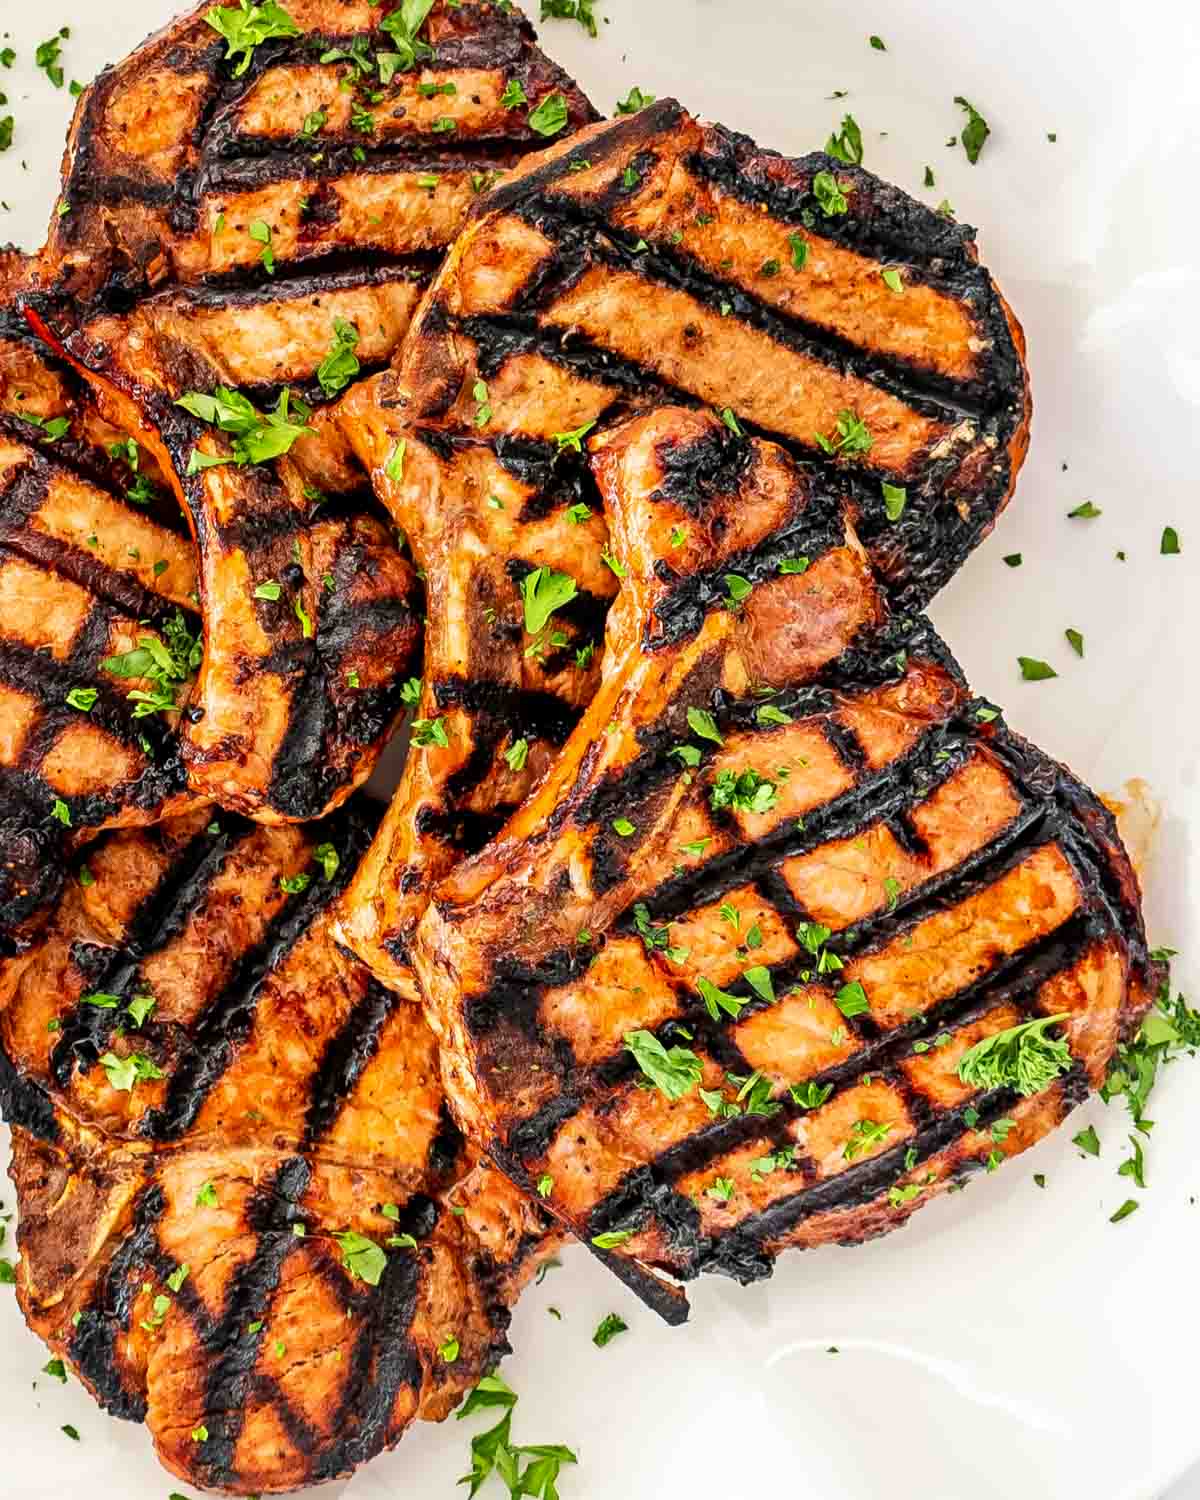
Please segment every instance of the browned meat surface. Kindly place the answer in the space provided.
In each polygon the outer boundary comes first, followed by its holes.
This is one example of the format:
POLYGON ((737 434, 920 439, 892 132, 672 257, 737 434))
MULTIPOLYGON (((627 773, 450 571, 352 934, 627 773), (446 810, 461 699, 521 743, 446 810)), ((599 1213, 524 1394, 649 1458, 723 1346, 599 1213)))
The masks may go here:
POLYGON ((63 844, 99 828, 150 822, 190 803, 179 753, 178 716, 192 689, 191 645, 199 635, 193 551, 149 455, 104 419, 70 371, 49 361, 12 312, 0 309, 0 844, 0 955, 18 950, 61 882, 63 844), (145 643, 173 666, 169 682, 146 677, 158 667, 145 643), (149 713, 148 694, 162 707, 149 713))
MULTIPOLYGON (((399 525, 408 533, 431 582, 423 719, 442 715, 449 742, 412 759, 389 817, 349 893, 338 931, 386 983, 409 986, 406 951, 433 882, 487 832, 478 815, 500 821, 544 767, 572 718, 546 714, 545 683, 529 665, 519 589, 533 566, 571 574, 596 629, 614 578, 595 580, 607 537, 600 507, 575 458, 588 430, 673 392, 729 409, 731 421, 779 434, 807 461, 821 462, 855 518, 876 572, 897 602, 921 602, 954 572, 1005 503, 1027 445, 1028 401, 1020 333, 988 274, 977 265, 970 231, 940 218, 879 180, 820 156, 790 163, 716 127, 700 126, 669 100, 615 125, 598 125, 526 165, 482 203, 433 284, 392 372, 354 391, 339 413, 348 437, 399 525), (811 187, 824 173, 845 211, 826 214, 811 187), (524 769, 514 774, 505 757, 519 740, 531 746, 524 769), (884 487, 903 495, 903 514, 887 520, 884 487)), ((579 633, 567 630, 568 647, 553 657, 556 703, 573 707, 591 700, 596 658, 572 672, 579 633)))
POLYGON ((307 828, 259 826, 207 809, 143 832, 107 835, 85 852, 38 947, 0 966, 0 1097, 16 1138, 13 1171, 20 1208, 18 1295, 29 1322, 114 1415, 147 1422, 163 1463, 189 1484, 244 1494, 279 1491, 343 1475, 397 1441, 414 1417, 440 1419, 505 1351, 509 1304, 547 1246, 543 1214, 493 1170, 472 1164, 445 1110, 433 1039, 419 1009, 396 999, 328 938, 329 908, 370 835, 357 810, 307 828))
POLYGON ((319 817, 366 778, 396 717, 415 639, 410 580, 332 414, 339 394, 357 375, 387 366, 407 328, 421 289, 475 197, 546 136, 536 129, 557 104, 561 132, 595 117, 576 86, 538 52, 531 27, 515 9, 476 3, 434 4, 405 55, 400 7, 357 0, 305 0, 283 8, 293 24, 243 57, 229 57, 205 3, 95 81, 80 101, 68 146, 62 198, 27 302, 98 381, 106 408, 127 424, 142 412, 145 440, 173 476, 197 540, 206 656, 184 745, 190 785, 225 806, 267 821, 319 817), (211 420, 174 404, 227 392, 263 417, 285 401, 293 432, 269 451, 213 434, 211 420), (196 471, 196 463, 223 456, 239 462, 196 471))
POLYGON ((585 503, 583 454, 536 444, 507 446, 484 433, 474 440, 450 436, 444 449, 434 428, 411 432, 392 403, 393 377, 383 376, 357 387, 343 404, 343 420, 352 442, 413 548, 426 582, 425 673, 412 747, 392 805, 339 910, 337 933, 387 984, 413 995, 407 948, 435 884, 463 854, 475 851, 496 831, 554 759, 598 686, 603 621, 618 580, 601 556, 606 534, 599 513, 585 503), (543 621, 536 607, 536 584, 551 574, 571 580, 572 596, 543 621))
POLYGON ((874 564, 895 603, 920 607, 953 574, 1007 501, 1028 444, 1029 400, 1021 332, 988 272, 978 264, 972 230, 940 216, 870 174, 819 154, 790 161, 718 126, 700 125, 669 99, 615 124, 596 127, 522 169, 484 200, 437 278, 403 351, 400 366, 411 424, 473 431, 476 381, 487 384, 485 436, 540 440, 603 416, 661 386, 779 438, 833 475, 874 564), (899 520, 888 519, 884 485, 905 488, 907 501, 899 520))
POLYGON ((674 1288, 652 1278, 720 1271, 746 1281, 766 1275, 783 1247, 857 1241, 897 1226, 938 1193, 1035 1142, 1102 1080, 1117 1043, 1136 1025, 1151 992, 1137 884, 1108 812, 1066 771, 1006 729, 997 709, 973 695, 926 619, 889 610, 836 495, 776 445, 735 435, 715 417, 673 407, 633 421, 595 441, 594 462, 618 559, 629 572, 608 626, 605 678, 561 755, 497 840, 446 878, 419 929, 413 953, 459 1122, 511 1175, 672 1317, 682 1315, 674 1288), (1069 1050, 1028 1097, 960 1077, 960 1059, 979 1040, 1037 1017, 1054 1018, 1069 1050))

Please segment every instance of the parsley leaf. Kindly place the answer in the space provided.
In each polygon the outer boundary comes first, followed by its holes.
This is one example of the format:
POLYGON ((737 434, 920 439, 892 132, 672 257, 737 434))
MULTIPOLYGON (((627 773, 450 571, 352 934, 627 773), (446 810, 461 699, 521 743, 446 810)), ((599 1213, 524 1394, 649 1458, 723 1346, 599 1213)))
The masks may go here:
POLYGON ((961 133, 961 141, 970 163, 976 165, 986 140, 991 133, 989 125, 979 112, 962 96, 955 96, 954 102, 962 107, 968 113, 968 121, 961 133))
POLYGON ((885 481, 881 485, 887 519, 893 522, 898 521, 903 514, 907 499, 907 491, 905 487, 893 485, 885 481))
POLYGON ((848 165, 860 165, 863 160, 863 146, 861 130, 851 114, 846 114, 843 118, 840 132, 830 134, 824 149, 827 154, 848 165))
POLYGON ((1056 678, 1058 674, 1049 664, 1043 661, 1019 655, 1018 660, 1022 678, 1027 681, 1038 681, 1056 678))
POLYGON ((317 378, 325 394, 330 397, 337 395, 359 374, 361 366, 355 353, 360 337, 357 329, 350 323, 335 316, 333 343, 317 370, 317 378))
POLYGON ((676 1045, 668 1049, 648 1030, 636 1030, 624 1034, 625 1047, 633 1056, 644 1076, 671 1100, 678 1100, 693 1090, 699 1082, 703 1071, 701 1060, 693 1051, 676 1045))
POLYGON ((1178 532, 1174 527, 1166 526, 1163 530, 1160 543, 1160 555, 1178 555, 1182 552, 1178 532))
POLYGON ((596 1347, 603 1348, 614 1338, 623 1332, 628 1331, 628 1326, 619 1315, 610 1313, 603 1318, 597 1327, 592 1340, 596 1347))
POLYGON ((547 567, 540 567, 527 574, 521 585, 521 592, 524 603, 525 629, 530 636, 537 636, 544 630, 551 615, 575 598, 578 592, 576 582, 569 574, 559 573, 547 567))
POLYGON ((634 86, 630 90, 625 100, 617 102, 616 109, 617 115, 633 115, 649 105, 655 102, 656 95, 644 93, 640 87, 634 86))
POLYGON ((965 1052, 959 1061, 957 1072, 962 1081, 982 1090, 1010 1088, 1027 1097, 1039 1092, 1072 1067, 1071 1051, 1065 1039, 1047 1036, 1047 1031, 1067 1018, 1066 1012, 1020 1024, 986 1037, 965 1052))
POLYGON ((301 35, 300 29, 284 8, 273 0, 264 0, 260 3, 253 3, 249 0, 240 0, 240 8, 228 7, 217 7, 206 13, 205 18, 209 26, 226 39, 228 46, 226 57, 231 60, 240 53, 241 58, 234 70, 234 77, 240 76, 247 71, 255 47, 271 38, 301 35))
POLYGON ((728 807, 750 813, 762 814, 772 810, 778 799, 777 784, 753 770, 747 769, 739 774, 727 769, 720 772, 712 786, 710 799, 712 808, 718 810, 728 807))
POLYGON ((846 214, 848 210, 848 201, 840 185, 833 175, 828 170, 816 173, 812 180, 812 191, 825 217, 832 217, 846 214))
POLYGON ((549 138, 560 133, 568 123, 569 113, 566 100, 561 92, 553 92, 545 97, 537 107, 528 114, 528 122, 532 130, 541 136, 549 138))
MULTIPOLYGON (((241 466, 266 462, 289 452, 297 440, 311 429, 307 424, 307 414, 300 423, 292 421, 289 406, 292 397, 289 388, 282 391, 274 412, 260 413, 244 395, 224 387, 218 387, 211 395, 192 391, 174 403, 199 419, 234 436, 232 461, 241 466)), ((224 465, 231 461, 227 456, 202 454, 197 446, 193 451, 187 470, 189 475, 206 468, 224 465)))
POLYGON ((354 1231, 334 1232, 332 1236, 341 1250, 344 1264, 352 1276, 372 1286, 378 1286, 387 1264, 386 1251, 373 1240, 354 1231))
POLYGON ((146 1055, 134 1052, 126 1057, 119 1057, 109 1050, 99 1060, 107 1075, 111 1087, 118 1092, 131 1092, 138 1082, 160 1079, 165 1076, 161 1069, 146 1055))

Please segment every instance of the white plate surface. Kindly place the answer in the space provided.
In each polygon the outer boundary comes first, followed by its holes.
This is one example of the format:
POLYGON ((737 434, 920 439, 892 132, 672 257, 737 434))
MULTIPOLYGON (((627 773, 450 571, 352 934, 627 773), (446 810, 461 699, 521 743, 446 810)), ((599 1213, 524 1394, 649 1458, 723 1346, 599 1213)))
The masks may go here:
MULTIPOLYGON (((1005 0, 1004 5, 830 0, 600 0, 601 40, 561 21, 543 26, 543 42, 607 109, 635 83, 794 154, 819 146, 847 107, 863 127, 868 167, 981 227, 981 249, 1028 331, 1036 410, 1033 449, 1009 512, 932 611, 977 688, 1006 705, 1010 722, 1105 792, 1144 776, 1165 807, 1146 894, 1152 940, 1184 950, 1178 977, 1187 982, 1200 942, 1195 896, 1198 727, 1195 642, 1200 635, 1200 205, 1195 79, 1200 73, 1200 23, 1192 0, 1005 0), (971 98, 994 128, 978 167, 944 143, 964 122, 953 95, 971 98), (1049 659, 1062 675, 1044 684, 1019 681, 1017 654, 1049 659), (1088 498, 1104 511, 1097 521, 1067 520, 1066 511, 1088 498), (1165 524, 1179 529, 1182 555, 1158 555, 1165 524), (1062 636, 1068 625, 1085 633, 1086 658, 1077 660, 1062 636), (927 162, 938 185, 921 187, 927 162)), ((772 1282, 747 1290, 712 1279, 694 1290, 692 1324, 669 1332, 578 1249, 519 1305, 505 1375, 520 1393, 515 1440, 572 1443, 582 1464, 561 1478, 563 1500, 675 1500, 784 1494, 799 1500, 872 1500, 884 1493, 940 1500, 1151 1500, 1200 1456, 1191 1355, 1200 1342, 1194 1272, 1200 1247, 1200 1077, 1182 1062, 1160 1084, 1141 1211, 1115 1227, 1107 1219, 1133 1188, 1116 1174, 1128 1127, 1123 1107, 1091 1103, 1072 1124, 1095 1123, 1104 1145, 1100 1161, 1082 1158, 1065 1130, 968 1192, 934 1203, 904 1231, 867 1247, 785 1256, 772 1282), (607 1311, 620 1310, 633 1330, 599 1351, 589 1336, 607 1311)), ((164 1498, 174 1487, 156 1465, 143 1431, 104 1418, 74 1382, 66 1389, 38 1374, 45 1357, 7 1296, 0 1303, 0 1431, 4 1493, 25 1500, 164 1498)), ((0 158, 0 236, 34 249, 50 212, 71 100, 32 68, 33 45, 67 23, 66 74, 84 81, 170 17, 173 0, 54 0, 47 6, 0 0, 0 30, 21 55, 0 81, 18 125, 13 149, 0 158)), ((397 1451, 321 1495, 366 1500, 453 1495, 476 1422, 415 1429, 397 1451)))

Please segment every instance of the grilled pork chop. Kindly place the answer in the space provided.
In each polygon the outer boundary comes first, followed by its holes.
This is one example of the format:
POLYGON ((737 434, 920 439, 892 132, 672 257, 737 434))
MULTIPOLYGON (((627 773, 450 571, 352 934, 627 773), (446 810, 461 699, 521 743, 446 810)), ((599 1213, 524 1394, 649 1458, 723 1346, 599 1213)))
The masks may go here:
POLYGON ((578 631, 554 657, 556 710, 548 721, 544 687, 527 665, 531 634, 521 632, 524 578, 539 565, 572 575, 596 633, 613 580, 595 581, 606 537, 599 504, 571 461, 595 424, 679 393, 729 409, 731 420, 777 433, 808 461, 822 463, 852 512, 876 571, 899 603, 924 602, 958 567, 1007 499, 1026 448, 1029 404, 1020 331, 987 272, 978 266, 970 234, 874 178, 819 155, 791 163, 719 128, 700 126, 669 100, 616 125, 599 125, 523 168, 484 200, 425 298, 393 372, 355 390, 339 412, 349 439, 431 578, 424 719, 444 713, 448 743, 412 760, 389 817, 349 892, 338 927, 343 938, 386 983, 409 985, 406 950, 434 882, 480 838, 479 811, 501 818, 530 786, 595 685, 591 670, 571 672, 578 631), (517 744, 530 745, 530 759, 516 772, 505 759, 517 744))
POLYGON ((80 101, 69 142, 63 194, 29 303, 62 337, 87 314, 69 345, 125 423, 139 407, 150 427, 142 435, 175 478, 197 539, 207 649, 184 749, 192 787, 229 807, 265 820, 314 818, 343 798, 368 774, 398 711, 412 643, 407 570, 367 511, 372 503, 330 412, 339 393, 358 372, 386 366, 408 325, 419 292, 474 197, 531 148, 595 115, 574 84, 542 56, 521 14, 490 4, 375 6, 364 0, 302 0, 274 12, 266 36, 247 53, 221 39, 239 26, 237 8, 204 4, 98 80, 80 101), (329 521, 334 496, 352 520, 340 528, 329 521), (237 464, 196 469, 225 455, 237 464), (211 433, 214 418, 235 441, 211 433))
POLYGON ((0 839, 0 955, 19 951, 61 884, 64 845, 93 829, 153 821, 189 804, 178 741, 178 719, 194 677, 193 646, 199 635, 192 547, 169 512, 147 453, 102 418, 68 368, 50 362, 12 310, 0 309, 0 839))
POLYGON ((328 939, 328 909, 370 834, 353 807, 311 828, 257 826, 210 810, 97 842, 69 884, 38 948, 0 966, 0 1100, 14 1129, 14 1174, 20 1209, 18 1295, 29 1322, 113 1415, 147 1422, 163 1463, 190 1484, 240 1493, 279 1491, 343 1475, 397 1441, 413 1417, 440 1419, 507 1348, 508 1307, 546 1245, 544 1216, 495 1171, 471 1165, 444 1107, 433 1040, 419 1009, 392 996, 328 939))
MULTIPOLYGON (((538 1192, 567 1228, 611 1257, 627 1278, 719 1271, 746 1282, 766 1275, 783 1247, 859 1241, 897 1226, 937 1194, 1032 1144, 1103 1080, 1117 1043, 1136 1025, 1152 991, 1136 881, 1109 814, 1068 772, 1008 730, 992 706, 973 695, 926 619, 889 610, 836 495, 772 443, 735 435, 713 415, 663 409, 596 440, 594 462, 626 582, 609 622, 604 682, 559 759, 495 842, 443 881, 418 932, 414 960, 441 1049, 446 1086, 461 1125, 525 1189, 538 1192), (1024 1097, 996 1073, 989 1085, 962 1060, 979 1042, 1040 1017, 1046 1024, 992 1045, 1055 1055, 1024 1097)), ((683 1314, 672 1287, 642 1288, 672 1318, 683 1314)))

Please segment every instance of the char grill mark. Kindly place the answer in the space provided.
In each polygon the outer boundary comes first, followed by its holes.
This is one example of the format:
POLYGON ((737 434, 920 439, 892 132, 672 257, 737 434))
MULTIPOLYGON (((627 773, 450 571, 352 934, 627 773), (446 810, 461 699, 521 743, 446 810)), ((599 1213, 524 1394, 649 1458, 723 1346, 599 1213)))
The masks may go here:
POLYGON ((548 1245, 544 1217, 497 1174, 475 1164, 445 1112, 434 1043, 419 1009, 386 992, 329 939, 329 908, 371 835, 371 814, 354 804, 311 828, 264 827, 202 810, 147 831, 104 836, 88 850, 91 885, 70 880, 37 948, 0 964, 0 1037, 5 1109, 15 1127, 14 1177, 21 1211, 19 1293, 28 1320, 113 1414, 148 1423, 164 1463, 191 1484, 249 1493, 338 1479, 397 1440, 415 1415, 440 1419, 507 1348, 508 1306, 548 1245), (377 1287, 353 1277, 333 1236, 352 1229, 382 1246, 389 1235, 414 1234, 418 1250, 391 1246, 377 1287), (115 1091, 97 1057, 137 1052, 163 1073, 115 1091), (130 1020, 128 1003, 141 993, 157 1002, 141 1021, 130 1020), (460 1340, 460 1360, 448 1367, 436 1350, 451 1335, 460 1340), (81 1003, 96 992, 118 997, 112 1010, 81 1003))
POLYGON ((258 263, 258 249, 244 234, 245 223, 283 210, 276 260, 282 274, 346 246, 400 257, 445 248, 486 177, 545 143, 528 124, 528 110, 505 110, 499 101, 509 80, 520 82, 533 105, 556 90, 567 100, 569 131, 597 117, 572 80, 541 54, 526 19, 488 4, 436 5, 423 31, 436 52, 431 61, 382 85, 374 58, 395 48, 376 7, 333 7, 328 1, 292 9, 303 34, 258 45, 240 77, 225 59, 225 44, 205 22, 208 3, 163 31, 85 91, 72 126, 63 194, 72 212, 52 225, 41 274, 46 291, 84 302, 127 295, 168 282, 195 283, 258 263), (302 222, 295 217, 299 199, 329 194, 326 210, 302 222), (353 85, 384 95, 370 102, 371 130, 353 85), (424 81, 455 89, 425 98, 417 86, 424 81), (413 212, 388 214, 387 202, 409 204, 413 212), (320 115, 320 127, 306 135, 305 124, 320 115), (436 188, 421 184, 432 172, 440 176, 436 188))
POLYGON ((808 462, 822 463, 854 520, 893 601, 907 608, 925 604, 989 528, 1011 491, 1027 442, 1028 398, 1020 332, 989 274, 976 262, 970 229, 951 223, 868 174, 817 154, 791 162, 719 127, 701 126, 666 100, 574 144, 490 195, 436 281, 401 360, 412 420, 485 377, 501 425, 530 431, 529 410, 549 370, 591 418, 609 405, 665 391, 670 398, 729 407, 743 427, 784 441, 808 462), (820 447, 843 409, 862 417, 874 439, 869 450, 831 459, 820 447), (821 172, 832 174, 847 197, 848 213, 826 217, 811 189, 821 172), (900 522, 887 522, 881 483, 904 486, 908 499, 900 522), (902 277, 900 294, 881 279, 891 269, 902 277))
MULTIPOLYGON (((83 830, 149 822, 188 804, 175 714, 138 717, 130 692, 153 686, 142 679, 119 678, 101 667, 106 658, 133 650, 144 635, 162 642, 166 628, 180 623, 192 635, 200 630, 193 603, 196 582, 191 550, 155 495, 143 506, 125 498, 135 478, 152 479, 158 471, 142 452, 138 476, 108 450, 126 435, 106 422, 67 369, 54 363, 6 312, 0 342, 0 683, 0 816, 5 852, 0 872, 0 952, 20 950, 60 886, 66 845, 83 830), (86 712, 67 700, 81 693, 93 702, 86 712), (60 800, 70 825, 53 814, 60 800)), ((181 682, 177 700, 186 704, 188 686, 181 682)))
MULTIPOLYGON (((549 1207, 576 1236, 628 1235, 605 1253, 635 1286, 715 1270, 746 1281, 767 1275, 782 1248, 861 1239, 894 1228, 938 1192, 1036 1141, 1102 1080, 1117 1044, 1136 1024, 1154 988, 1134 878, 1108 813, 1068 772, 1014 734, 976 697, 926 618, 890 611, 849 524, 831 541, 827 488, 774 444, 729 434, 714 417, 670 407, 631 421, 593 441, 593 462, 627 580, 608 627, 606 676, 557 763, 509 822, 502 840, 461 865, 438 887, 412 950, 458 1122, 525 1190, 550 1177, 549 1207), (979 1039, 1026 1019, 1063 1013, 1073 1067, 1028 1100, 1004 1090, 982 1095, 957 1077, 958 1058, 979 1039), (823 535, 803 572, 761 571, 738 606, 703 596, 685 633, 663 629, 663 600, 785 536, 801 536, 812 521, 823 535), (693 1052, 700 1077, 675 1101, 648 1083, 623 1041, 634 1030, 693 1052), (745 775, 771 790, 757 811, 718 791, 745 775)), ((683 1311, 661 1287, 654 1299, 674 1319, 683 1311)))
POLYGON ((440 255, 456 234, 475 196, 542 140, 527 122, 533 106, 554 91, 563 93, 570 129, 595 118, 576 86, 540 53, 525 18, 489 4, 435 5, 423 31, 436 53, 430 64, 384 83, 376 55, 394 50, 376 7, 312 1, 294 12, 303 35, 263 43, 236 77, 200 7, 94 83, 80 103, 70 139, 63 195, 73 211, 55 222, 27 303, 41 330, 54 328, 115 410, 143 412, 147 437, 173 475, 198 545, 207 649, 183 750, 191 789, 264 821, 305 820, 331 810, 367 777, 401 708, 400 692, 418 641, 413 578, 383 528, 361 513, 362 474, 337 423, 337 401, 319 378, 339 320, 356 328, 359 374, 383 371, 396 351, 440 255), (208 431, 173 405, 183 394, 229 386, 269 410, 285 391, 313 407, 312 432, 273 466, 188 472, 194 449, 214 453, 208 431), (509 80, 523 84, 530 108, 508 111, 500 102, 509 80), (254 588, 284 580, 279 601, 245 599, 254 588), (350 518, 339 531, 327 502, 333 496, 350 518), (329 595, 321 584, 330 577, 346 580, 329 595))
POLYGON ((559 750, 597 687, 603 621, 618 581, 601 556, 604 535, 594 486, 581 455, 553 440, 553 430, 573 431, 579 418, 527 440, 491 428, 483 400, 468 390, 458 408, 410 428, 398 403, 405 397, 391 375, 365 382, 346 397, 341 419, 348 437, 409 543, 426 579, 426 676, 415 718, 440 725, 447 739, 413 746, 390 811, 338 910, 338 938, 367 962, 380 980, 402 994, 415 995, 406 949, 434 884, 462 854, 473 853, 493 836, 559 750), (522 588, 537 569, 570 575, 577 591, 535 638, 527 633, 522 588))

